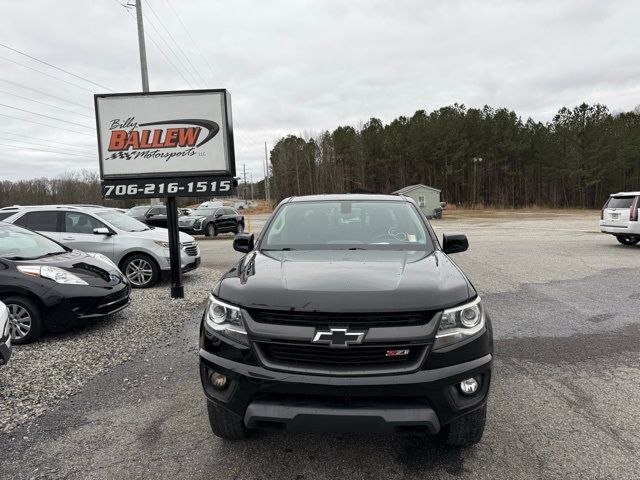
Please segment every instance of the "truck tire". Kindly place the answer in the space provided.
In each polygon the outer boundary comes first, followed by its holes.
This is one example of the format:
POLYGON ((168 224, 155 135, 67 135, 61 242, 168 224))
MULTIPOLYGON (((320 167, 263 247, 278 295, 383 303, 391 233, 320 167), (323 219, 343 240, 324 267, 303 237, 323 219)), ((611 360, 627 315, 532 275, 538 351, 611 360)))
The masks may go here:
POLYGON ((469 446, 478 443, 482 438, 485 426, 486 418, 486 405, 479 409, 445 426, 441 433, 444 443, 451 446, 469 446))
POLYGON ((245 439, 247 436, 247 429, 244 425, 242 419, 224 408, 218 406, 214 403, 210 401, 207 401, 208 415, 211 428, 215 436, 223 439, 232 441, 245 439))
POLYGON ((618 242, 624 245, 629 245, 627 246, 636 245, 639 241, 640 243, 640 237, 635 237, 625 236, 619 235, 621 236, 616 236, 618 242))

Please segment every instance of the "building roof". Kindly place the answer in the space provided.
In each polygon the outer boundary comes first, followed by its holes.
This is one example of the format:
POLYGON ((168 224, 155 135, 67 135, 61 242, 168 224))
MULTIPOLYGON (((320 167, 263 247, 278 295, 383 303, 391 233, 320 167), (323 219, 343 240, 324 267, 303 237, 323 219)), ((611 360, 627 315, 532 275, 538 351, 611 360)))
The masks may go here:
POLYGON ((424 188, 434 191, 439 192, 441 192, 441 190, 422 184, 417 184, 413 185, 407 186, 392 193, 395 194, 405 194, 410 192, 421 187, 424 188))

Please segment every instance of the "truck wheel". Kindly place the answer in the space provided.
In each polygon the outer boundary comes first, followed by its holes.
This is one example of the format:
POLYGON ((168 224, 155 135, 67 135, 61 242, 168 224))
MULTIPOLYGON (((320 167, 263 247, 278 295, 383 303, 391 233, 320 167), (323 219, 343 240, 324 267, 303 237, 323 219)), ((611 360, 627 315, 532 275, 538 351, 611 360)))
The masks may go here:
POLYGON ((212 223, 208 223, 205 228, 205 236, 210 237, 218 235, 214 224, 212 223))
POLYGON ((242 419, 234 414, 210 401, 207 401, 208 415, 211 428, 215 436, 227 440, 241 440, 247 438, 247 429, 244 425, 242 419))
POLYGON ((627 246, 636 245, 639 241, 640 243, 640 237, 620 236, 616 236, 618 242, 624 245, 629 245, 627 246))
POLYGON ((20 296, 12 296, 2 300, 6 305, 9 316, 10 335, 14 344, 25 344, 33 341, 40 336, 43 330, 40 308, 33 302, 27 298, 20 296))
POLYGON ((486 405, 479 409, 445 426, 441 434, 445 444, 453 446, 469 446, 478 443, 482 438, 485 426, 486 418, 486 405))

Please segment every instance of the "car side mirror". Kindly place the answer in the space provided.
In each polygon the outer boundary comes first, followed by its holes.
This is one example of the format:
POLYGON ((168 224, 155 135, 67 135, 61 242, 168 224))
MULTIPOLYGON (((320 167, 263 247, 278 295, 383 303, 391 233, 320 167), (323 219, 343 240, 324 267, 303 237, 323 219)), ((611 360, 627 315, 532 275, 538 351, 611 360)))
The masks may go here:
POLYGON ((112 232, 107 228, 105 227, 100 227, 98 228, 94 228, 93 230, 93 234, 98 235, 111 235, 112 232))
POLYGON ((218 218, 222 216, 222 213, 216 213, 214 216, 214 218, 218 218))
POLYGON ((233 248, 237 251, 243 253, 247 253, 253 250, 254 246, 254 235, 250 233, 238 233, 235 237, 233 243, 233 248))
POLYGON ((154 216, 154 214, 153 213, 149 213, 145 215, 145 218, 150 218, 154 216))
POLYGON ((449 254, 463 252, 467 250, 469 246, 468 240, 465 234, 443 234, 443 249, 444 253, 449 254))

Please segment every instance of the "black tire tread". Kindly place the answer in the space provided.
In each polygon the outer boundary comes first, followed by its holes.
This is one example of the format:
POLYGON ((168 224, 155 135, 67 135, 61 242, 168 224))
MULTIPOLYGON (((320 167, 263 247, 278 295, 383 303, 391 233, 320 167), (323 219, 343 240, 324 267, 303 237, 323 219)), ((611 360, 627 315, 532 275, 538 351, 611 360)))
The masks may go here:
POLYGON ((243 424, 242 419, 234 414, 210 401, 207 402, 209 420, 211 428, 215 436, 227 440, 241 440, 247 438, 247 429, 243 424))
POLYGON ((455 446, 469 446, 478 443, 481 439, 483 435, 486 421, 486 405, 479 409, 459 419, 444 427, 443 432, 443 440, 446 445, 455 446))
POLYGON ((640 238, 636 238, 620 235, 619 235, 615 237, 618 241, 620 243, 628 246, 635 245, 640 242, 640 238))

